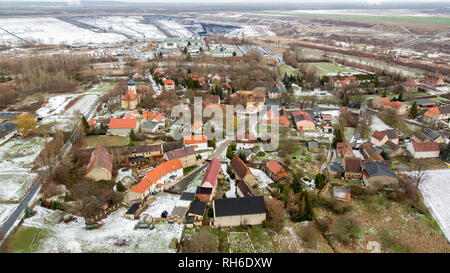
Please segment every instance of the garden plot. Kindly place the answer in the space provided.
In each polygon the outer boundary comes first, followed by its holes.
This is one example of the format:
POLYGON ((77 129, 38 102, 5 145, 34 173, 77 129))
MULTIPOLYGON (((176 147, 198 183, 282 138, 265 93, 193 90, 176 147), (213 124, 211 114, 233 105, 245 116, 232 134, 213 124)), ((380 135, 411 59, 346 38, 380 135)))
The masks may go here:
POLYGON ((162 211, 166 211, 170 214, 175 206, 176 202, 179 200, 180 196, 181 195, 177 195, 163 192, 158 195, 155 200, 150 204, 146 210, 141 213, 143 214, 147 214, 153 217, 161 217, 162 211))
MULTIPOLYGON (((23 227, 37 228, 48 233, 45 237, 34 242, 34 252, 42 252, 46 253, 51 252, 112 252, 123 253, 136 252, 159 253, 174 253, 176 250, 168 248, 173 237, 180 241, 184 226, 178 223, 170 224, 163 222, 156 222, 154 230, 142 229, 133 229, 138 220, 130 220, 121 216, 127 209, 121 208, 102 221, 103 225, 99 229, 91 230, 85 230, 85 222, 83 218, 77 216, 74 221, 67 223, 50 224, 43 219, 54 211, 38 206, 33 209, 37 212, 35 216, 24 220, 23 227)), ((14 236, 20 236, 21 228, 14 236)))
POLYGON ((269 184, 273 183, 273 180, 269 177, 261 170, 253 168, 249 168, 251 172, 255 175, 257 182, 258 186, 261 188, 266 188, 268 185, 269 184))
POLYGON ((420 184, 419 189, 421 190, 425 203, 429 207, 432 214, 440 226, 448 241, 450 241, 450 171, 449 169, 445 169, 441 170, 434 170, 426 171, 425 180, 420 184))
POLYGON ((91 44, 114 43, 120 42, 126 40, 126 38, 120 34, 110 33, 102 33, 94 32, 88 29, 81 28, 74 25, 55 18, 45 17, 36 18, 30 17, 28 18, 10 18, 0 19, 0 26, 4 29, 0 29, 0 41, 6 43, 19 44, 23 42, 18 37, 19 37, 28 41, 39 41, 45 44, 91 44))
POLYGON ((227 237, 227 241, 228 239, 230 253, 255 253, 255 250, 247 232, 228 232, 227 237))

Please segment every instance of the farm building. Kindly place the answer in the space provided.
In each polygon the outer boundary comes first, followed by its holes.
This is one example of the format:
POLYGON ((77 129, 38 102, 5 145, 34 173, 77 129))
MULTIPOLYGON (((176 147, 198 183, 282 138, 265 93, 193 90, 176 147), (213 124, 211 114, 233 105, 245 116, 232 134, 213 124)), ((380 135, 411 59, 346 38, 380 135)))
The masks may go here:
POLYGON ((240 181, 236 183, 236 195, 237 197, 241 197, 254 196, 254 195, 253 191, 242 181, 240 181))
POLYGON ((225 226, 255 225, 261 224, 266 219, 266 210, 263 196, 248 196, 250 197, 236 198, 215 199, 213 202, 214 222, 214 226, 218 227, 225 226))
POLYGON ((390 167, 380 162, 374 161, 367 162, 363 162, 362 168, 363 170, 363 180, 365 185, 369 187, 375 188, 386 185, 389 186, 398 184, 398 179, 392 171, 390 167))
POLYGON ((130 191, 126 193, 123 200, 127 203, 146 200, 148 196, 154 192, 158 192, 162 190, 162 186, 167 182, 176 181, 179 177, 183 176, 183 170, 182 165, 179 159, 175 159, 162 163, 147 173, 143 179, 134 187, 130 191))
POLYGON ((195 165, 196 163, 196 156, 194 148, 192 146, 188 146, 181 149, 170 151, 164 154, 164 159, 169 160, 175 159, 179 159, 181 161, 183 168, 184 168, 195 165))
POLYGON ((218 177, 221 172, 221 165, 220 161, 216 158, 214 158, 209 164, 206 170, 205 175, 199 187, 197 187, 196 197, 197 197, 203 202, 210 202, 215 195, 216 193, 217 185, 218 181, 218 177))
POLYGON ((291 113, 295 124, 298 130, 302 131, 311 131, 315 130, 315 125, 312 119, 308 113, 304 111, 296 111, 291 113))
POLYGON ((207 143, 208 141, 206 136, 204 135, 193 135, 191 136, 184 136, 183 140, 185 146, 191 146, 193 147, 195 151, 204 150, 208 149, 207 143))
POLYGON ((234 156, 230 162, 230 166, 232 170, 238 179, 246 183, 248 187, 252 188, 256 187, 256 179, 255 177, 247 166, 239 157, 240 156, 234 156))
POLYGON ((111 171, 112 173, 112 160, 113 156, 107 149, 100 145, 91 153, 90 161, 87 167, 86 177, 90 178, 96 181, 103 180, 111 180, 112 176, 111 171))
POLYGON ((111 135, 121 136, 128 137, 131 132, 133 129, 136 133, 139 129, 139 123, 137 119, 110 119, 108 134, 111 135))
POLYGON ((439 144, 435 142, 420 142, 412 141, 407 147, 407 149, 411 154, 413 158, 435 158, 439 157, 440 151, 439 144))
POLYGON ((126 155, 129 157, 143 156, 146 158, 159 157, 163 155, 162 149, 162 145, 160 144, 157 144, 153 145, 145 145, 131 146, 127 147, 124 153, 126 155))

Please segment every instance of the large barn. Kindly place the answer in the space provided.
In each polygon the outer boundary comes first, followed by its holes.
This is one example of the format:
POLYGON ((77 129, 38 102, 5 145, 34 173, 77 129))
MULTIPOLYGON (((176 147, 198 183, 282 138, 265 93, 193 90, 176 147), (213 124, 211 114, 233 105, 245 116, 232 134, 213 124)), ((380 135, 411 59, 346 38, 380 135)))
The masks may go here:
POLYGON ((257 225, 261 223, 266 220, 266 212, 264 200, 264 196, 250 196, 248 197, 238 198, 234 198, 214 199, 213 203, 214 219, 214 226, 218 227, 223 226, 257 225))

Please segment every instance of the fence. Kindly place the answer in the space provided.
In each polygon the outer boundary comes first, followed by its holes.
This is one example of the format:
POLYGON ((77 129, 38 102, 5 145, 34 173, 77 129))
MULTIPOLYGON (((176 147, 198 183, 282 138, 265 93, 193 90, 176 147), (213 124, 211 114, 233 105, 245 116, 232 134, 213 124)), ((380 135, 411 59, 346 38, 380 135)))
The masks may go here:
POLYGON ((120 207, 122 203, 118 203, 114 205, 110 207, 109 207, 98 214, 97 215, 90 218, 86 219, 86 224, 88 225, 96 223, 101 220, 105 218, 110 214, 115 211, 120 207))

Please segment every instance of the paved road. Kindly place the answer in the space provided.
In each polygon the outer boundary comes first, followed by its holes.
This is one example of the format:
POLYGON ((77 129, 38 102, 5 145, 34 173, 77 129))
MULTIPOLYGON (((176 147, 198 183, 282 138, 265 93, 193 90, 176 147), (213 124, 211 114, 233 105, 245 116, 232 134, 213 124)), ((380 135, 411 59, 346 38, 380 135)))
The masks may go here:
MULTIPOLYGON (((0 239, 3 239, 4 235, 6 235, 20 216, 26 207, 35 195, 42 184, 42 182, 46 180, 48 176, 47 175, 44 179, 40 178, 40 177, 36 180, 31 188, 26 194, 21 201, 18 206, 9 217, 1 227, 0 230, 0 239)), ((67 143, 63 146, 63 150, 62 154, 64 158, 65 156, 72 146, 72 142, 76 139, 78 134, 79 134, 79 130, 80 126, 75 126, 76 129, 73 132, 67 143)), ((90 119, 94 112, 94 111, 98 106, 100 99, 97 99, 97 101, 91 108, 88 112, 86 116, 87 119, 90 119)), ((54 164, 57 167, 60 161, 59 156, 56 156, 54 164)))
POLYGON ((169 191, 174 192, 180 194, 185 191, 192 180, 195 176, 205 168, 209 165, 208 164, 206 161, 204 164, 182 179, 173 186, 174 188, 169 191))

